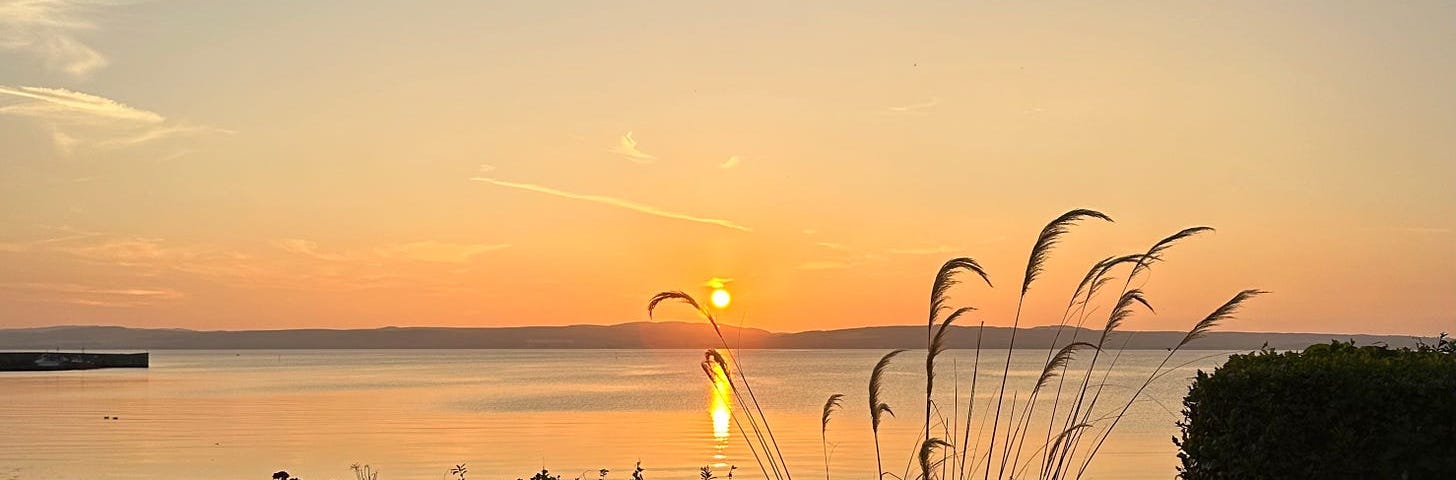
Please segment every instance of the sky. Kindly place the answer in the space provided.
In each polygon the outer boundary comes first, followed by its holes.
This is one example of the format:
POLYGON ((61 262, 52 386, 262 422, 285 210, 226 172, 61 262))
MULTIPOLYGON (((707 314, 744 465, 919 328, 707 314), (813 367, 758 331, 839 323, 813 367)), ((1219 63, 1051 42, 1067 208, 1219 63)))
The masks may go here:
MULTIPOLYGON (((1451 2, 832 2, 477 2, 0 0, 0 327, 75 325, 241 329, 607 324, 646 320, 649 295, 676 288, 705 296, 710 279, 725 280, 734 301, 718 315, 731 324, 786 331, 925 322, 930 282, 942 261, 969 255, 987 268, 994 287, 964 283, 951 292, 952 305, 978 307, 968 324, 1011 325, 1029 249, 1045 222, 1072 208, 1097 208, 1116 222, 1083 222, 1066 235, 1025 300, 1022 325, 1055 324, 1076 282, 1098 258, 1141 251, 1179 228, 1207 224, 1218 231, 1183 242, 1133 286, 1142 286, 1157 313, 1138 312, 1124 328, 1180 331, 1244 288, 1269 289, 1223 329, 1435 335, 1456 323, 1456 22, 1451 2)), ((658 319, 691 319, 690 312, 673 308, 658 319)))

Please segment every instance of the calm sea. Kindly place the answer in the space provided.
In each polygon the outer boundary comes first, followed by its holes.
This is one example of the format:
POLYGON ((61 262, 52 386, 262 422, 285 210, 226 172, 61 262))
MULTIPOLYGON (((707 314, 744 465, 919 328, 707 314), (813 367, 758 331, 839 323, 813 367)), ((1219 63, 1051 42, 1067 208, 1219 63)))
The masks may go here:
MULTIPOLYGON (((151 369, 0 373, 0 479, 266 479, 280 469, 306 480, 353 479, 350 464, 368 464, 380 472, 380 480, 445 478, 452 465, 467 464, 470 478, 497 480, 527 477, 544 467, 567 478, 595 479, 600 468, 609 469, 608 479, 625 479, 639 460, 648 479, 695 479, 699 466, 712 465, 720 476, 736 464, 735 479, 763 477, 741 435, 723 416, 733 399, 719 398, 699 366, 702 352, 677 350, 446 350, 258 351, 152 351, 151 369)), ((828 432, 833 476, 846 479, 873 478, 874 464, 865 387, 871 367, 884 352, 865 350, 746 350, 737 353, 795 477, 820 478, 824 473, 819 420, 824 399, 831 393, 845 393, 845 408, 832 419, 828 432)), ((1088 470, 1088 478, 1170 478, 1176 473, 1174 437, 1181 399, 1195 370, 1222 364, 1225 353, 1192 351, 1177 354, 1170 366, 1186 364, 1154 383, 1119 425, 1088 470)), ((887 398, 898 416, 884 421, 881 437, 887 471, 904 472, 924 423, 924 352, 909 351, 898 358, 886 380, 887 398)), ((1092 383, 1105 385, 1095 416, 1114 410, 1166 354, 1161 351, 1128 351, 1104 383, 1099 371, 1092 383)), ((945 352, 938 363, 937 399, 947 416, 957 404, 964 417, 975 352, 945 352)), ((993 404, 1006 350, 980 352, 976 417, 993 404)), ((1041 370, 1045 350, 1017 350, 1006 397, 1023 396, 1041 370)), ((1030 459, 1039 442, 1028 441, 1022 459, 1030 459)), ((1044 439, 1048 424, 1041 424, 1033 439, 1044 439)))

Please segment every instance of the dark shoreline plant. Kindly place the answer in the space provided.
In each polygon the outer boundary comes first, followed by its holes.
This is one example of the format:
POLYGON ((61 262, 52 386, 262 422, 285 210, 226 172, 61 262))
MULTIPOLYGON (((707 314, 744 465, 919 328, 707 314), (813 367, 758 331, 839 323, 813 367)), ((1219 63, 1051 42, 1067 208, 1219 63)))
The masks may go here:
POLYGON ((1441 336, 1435 346, 1393 349, 1383 346, 1357 346, 1347 341, 1313 345, 1302 351, 1278 352, 1269 349, 1233 357, 1210 373, 1198 371, 1184 400, 1183 419, 1178 422, 1180 436, 1173 439, 1179 450, 1179 477, 1190 480, 1251 478, 1456 478, 1456 345, 1441 336))
MULTIPOLYGON (((998 383, 987 448, 981 452, 977 433, 977 446, 966 448, 973 429, 986 434, 988 426, 974 424, 976 372, 972 373, 971 396, 963 422, 957 410, 952 410, 950 425, 941 420, 943 438, 933 435, 932 414, 940 411, 934 397, 936 358, 947 348, 946 336, 955 321, 974 310, 973 306, 950 307, 948 294, 958 283, 957 272, 975 273, 991 288, 990 276, 970 257, 952 258, 941 267, 932 283, 927 324, 927 353, 925 363, 925 404, 922 434, 901 480, 910 480, 909 464, 919 464, 919 472, 913 480, 935 480, 937 468, 941 480, 992 479, 1019 478, 1041 454, 1036 479, 1080 478, 1115 427, 1151 383, 1162 377, 1173 355, 1235 313, 1244 302, 1265 292, 1253 289, 1241 292, 1195 324, 1178 344, 1168 347, 1168 354, 1124 403, 1095 418, 1094 411, 1107 379, 1128 342, 1112 349, 1106 343, 1139 305, 1154 312, 1141 288, 1131 288, 1134 279, 1161 261, 1166 250, 1182 239, 1213 229, 1206 227, 1187 228, 1159 241, 1146 252, 1110 257, 1094 264, 1071 295, 1034 388, 1023 398, 1017 391, 1007 400, 1006 389, 1021 311, 1033 282, 1043 271, 1053 249, 1077 222, 1087 219, 1113 220, 1096 210, 1076 209, 1057 217, 1042 229, 1030 252, 1013 318, 1007 357, 998 383), (1095 343, 1077 338, 1101 290, 1112 281, 1114 270, 1127 266, 1124 284, 1095 343), (1038 395, 1056 378, 1052 409, 1042 444, 1025 464, 1021 462, 1038 395), (1078 350, 1092 350, 1091 359, 1073 391, 1064 390, 1067 369, 1078 350), (1092 382, 1100 355, 1111 350, 1112 358, 1098 383, 1092 382), (1073 317, 1078 320, 1067 343, 1058 343, 1073 317), (1064 392, 1070 395, 1066 412, 1061 410, 1064 392), (962 432, 961 445, 953 444, 954 432, 962 432), (1083 436, 1095 426, 1104 426, 1091 437, 1083 436)), ((732 351, 711 312, 685 292, 672 291, 656 294, 648 304, 649 316, 662 301, 676 300, 691 306, 713 326, 729 362, 713 348, 705 353, 704 369, 716 386, 714 369, 721 369, 737 402, 749 406, 731 415, 768 479, 790 480, 787 465, 741 369, 731 369, 732 351), (734 385, 735 376, 744 383, 747 403, 734 385), (737 418, 747 417, 752 439, 737 418)), ((881 398, 885 371, 893 358, 905 350, 893 350, 881 358, 872 369, 868 388, 872 438, 876 454, 877 478, 896 475, 884 471, 878 431, 885 413, 895 414, 881 398)), ((824 409, 820 432, 825 446, 826 480, 828 476, 827 423, 836 396, 831 396, 824 409)), ((975 353, 979 367, 980 332, 975 353)))

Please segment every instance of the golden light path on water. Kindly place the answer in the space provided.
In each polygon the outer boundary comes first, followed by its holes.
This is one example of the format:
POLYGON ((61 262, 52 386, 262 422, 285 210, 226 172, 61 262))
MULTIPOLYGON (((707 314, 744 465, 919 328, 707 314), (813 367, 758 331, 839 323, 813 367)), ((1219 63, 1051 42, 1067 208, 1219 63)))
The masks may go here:
POLYGON ((708 411, 712 421, 714 444, 714 467, 726 467, 724 450, 728 443, 730 431, 731 413, 731 386, 724 371, 716 365, 712 367, 713 373, 712 385, 710 389, 708 411))

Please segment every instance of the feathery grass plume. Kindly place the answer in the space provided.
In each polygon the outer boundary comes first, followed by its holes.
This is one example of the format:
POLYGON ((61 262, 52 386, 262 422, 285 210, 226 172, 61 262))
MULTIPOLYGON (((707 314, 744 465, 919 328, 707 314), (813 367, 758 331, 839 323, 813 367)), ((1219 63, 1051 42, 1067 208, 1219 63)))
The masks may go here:
MULTIPOLYGON (((1076 209, 1067 212, 1048 223, 1039 234, 1030 252, 1013 321, 1006 359, 1000 384, 995 412, 993 419, 990 450, 994 451, 1005 387, 1010 366, 1012 353, 1015 348, 1015 340, 1022 306, 1031 284, 1044 271, 1045 263, 1049 258, 1051 250, 1059 243, 1062 236, 1069 232, 1070 227, 1087 218, 1094 218, 1112 222, 1112 218, 1098 211, 1087 209, 1076 209)), ((1004 457, 998 477, 1004 475, 1005 464, 1004 457)), ((989 477, 989 461, 985 475, 989 477)))
MULTIPOLYGON (((1134 304, 1141 304, 1151 312, 1156 312, 1146 299, 1141 289, 1131 289, 1124 292, 1113 309, 1096 345, 1093 360, 1094 364, 1098 356, 1105 348, 1105 342, 1114 331, 1121 326, 1124 321, 1132 315, 1134 304)), ((1090 380, 1091 373, 1094 365, 1089 364, 1087 373, 1078 396, 1078 400, 1073 412, 1073 416, 1080 412, 1090 380)), ((1099 385, 1097 391, 1092 397, 1083 417, 1084 423, 1090 417, 1092 409, 1103 388, 1099 385)))
POLYGON ((1156 312, 1146 299, 1141 289, 1132 289, 1123 293, 1122 297, 1120 298, 1103 330, 1102 335, 1097 345, 1099 350, 1103 347, 1107 337, 1123 323, 1133 312, 1132 306, 1134 302, 1141 304, 1151 312, 1156 312))
POLYGON ((1129 278, 1133 277, 1142 270, 1148 269, 1152 262, 1160 261, 1162 252, 1169 248, 1179 241, 1201 233, 1214 231, 1213 227, 1199 226, 1184 229, 1165 238, 1156 243, 1145 253, 1143 258, 1134 266, 1129 278))
MULTIPOLYGON (((747 402, 739 395, 738 390, 731 380, 731 375, 725 367, 724 374, 728 379, 736 401, 741 405, 750 405, 757 414, 745 412, 757 436, 768 439, 763 446, 765 454, 774 468, 775 477, 780 478, 779 465, 783 465, 782 478, 791 478, 781 451, 777 444, 767 418, 763 413, 747 377, 740 369, 738 373, 747 394, 747 402), (762 426, 761 430, 758 425, 761 420, 762 426)), ((693 307, 703 317, 708 320, 725 351, 731 359, 733 355, 731 348, 711 312, 693 297, 681 291, 664 291, 653 296, 650 300, 648 306, 649 319, 653 319, 656 307, 664 301, 676 300, 693 307)), ((727 362, 722 363, 726 368, 727 362)))
MULTIPOLYGON (((1063 313, 1052 342, 1048 344, 1046 362, 1051 363, 1057 345, 1060 341, 1063 332, 1072 316, 1077 316, 1077 321, 1070 342, 1077 342, 1089 313, 1088 306, 1100 289, 1113 279, 1106 274, 1113 268, 1121 264, 1136 261, 1140 258, 1141 254, 1108 257, 1092 265, 1074 290, 1063 313)), ((1057 387, 1053 396, 1052 409, 1048 416, 1048 425, 1044 438, 1050 441, 1061 403, 1061 398, 1065 384, 1067 365, 1063 364, 1060 368, 1057 387)), ((1019 461, 1020 451, 1026 438, 1026 431, 1030 426, 1030 415, 1026 415, 1028 424, 1022 426, 1021 438, 1017 446, 1017 461, 1019 461)), ((1035 402, 1041 393, 1037 390, 1028 400, 1027 412, 1035 410, 1035 402)), ((1045 457, 1048 453, 1048 448, 1039 449, 1045 457)))
POLYGON ((1087 289, 1084 296, 1079 305, 1084 308, 1108 282, 1112 281, 1115 277, 1108 276, 1107 273, 1117 266, 1126 263, 1131 263, 1142 262, 1145 255, 1141 254, 1130 254, 1116 257, 1111 261, 1101 266, 1101 269, 1094 278, 1091 284, 1087 289))
MULTIPOLYGON (((710 381, 714 376, 711 372, 711 368, 715 368, 728 385, 735 403, 743 404, 744 400, 737 387, 736 383, 733 379, 729 365, 724 356, 715 349, 706 349, 704 353, 704 362, 705 368, 710 368, 710 381)), ((777 478, 780 466, 784 462, 780 453, 778 460, 770 453, 778 449, 775 443, 770 449, 771 442, 764 434, 765 429, 760 427, 760 419, 750 413, 745 415, 754 434, 765 454, 769 466, 774 472, 777 478)), ((766 418, 762 418, 763 422, 767 422, 766 418)), ((717 389, 717 383, 713 384, 717 389)), ((759 417, 763 417, 760 411, 759 417)))
POLYGON ((1067 345, 1060 349, 1045 366, 1043 371, 1037 381, 1034 390, 1038 390, 1042 388, 1050 378, 1057 375, 1056 370, 1065 366, 1072 358, 1076 350, 1083 348, 1091 348, 1096 349, 1096 346, 1086 342, 1075 342, 1067 345))
POLYGON ((1197 323, 1178 344, 1175 348, 1180 348, 1192 341, 1202 337, 1210 330, 1223 321, 1233 317, 1238 311, 1244 302, 1256 296, 1268 293, 1267 291, 1252 289, 1240 292, 1205 318, 1197 323))
POLYGON ((1030 285, 1044 269, 1044 265, 1050 254, 1051 249, 1060 241, 1060 237, 1066 234, 1071 226, 1086 218, 1095 218, 1111 222, 1112 219, 1103 213, 1088 209, 1077 209, 1065 213, 1047 224, 1039 235, 1030 254, 1022 286, 1023 297, 1029 289, 1030 285))
POLYGON ((830 479, 829 458, 829 454, 827 448, 827 429, 832 413, 841 407, 842 401, 844 395, 840 393, 836 393, 829 396, 824 405, 821 418, 821 445, 823 452, 825 467, 825 472, 826 480, 830 479))
POLYGON ((1104 443, 1111 431, 1126 414, 1130 407, 1152 382, 1176 353, 1190 342, 1201 337, 1220 323, 1233 317, 1241 307, 1243 303, 1254 297, 1268 292, 1255 289, 1249 289, 1240 292, 1194 325, 1182 341, 1170 349, 1165 357, 1144 382, 1134 393, 1123 406, 1122 410, 1112 420, 1108 427, 1097 440, 1078 470, 1079 479, 1090 463, 1093 457, 1104 443))
POLYGON ((925 480, 932 480, 931 473, 936 464, 943 462, 944 459, 933 463, 931 459, 936 448, 952 447, 952 445, 938 438, 930 438, 923 441, 919 450, 918 459, 922 474, 919 478, 925 480))
POLYGON ((884 413, 894 414, 889 405, 881 401, 883 376, 893 358, 907 350, 897 349, 886 354, 873 367, 868 386, 868 399, 874 445, 876 453, 877 471, 876 479, 882 478, 884 474, 878 436, 878 430, 884 413))
POLYGON ((945 349, 945 336, 950 326, 958 317, 975 309, 971 307, 961 307, 948 316, 934 333, 928 346, 925 366, 926 370, 926 392, 925 439, 930 440, 930 411, 932 407, 932 399, 935 375, 934 368, 936 359, 945 349))
POLYGON ((668 300, 676 300, 686 304, 694 308, 703 317, 709 321, 715 332, 724 343, 726 348, 726 341, 715 319, 712 315, 710 311, 703 306, 692 296, 681 291, 664 291, 654 295, 650 300, 647 308, 649 313, 649 319, 654 319, 655 308, 661 303, 668 300))
MULTIPOLYGON (((1153 245, 1143 254, 1136 256, 1134 264, 1125 280, 1123 287, 1123 293, 1127 292, 1133 279, 1142 271, 1149 269, 1153 263, 1162 261, 1164 252, 1180 241, 1201 233, 1214 231, 1213 227, 1196 227, 1186 228, 1160 240, 1153 245)), ((1093 354, 1092 361, 1089 363, 1086 380, 1090 380, 1092 370, 1096 365, 1102 350, 1102 342, 1099 342, 1099 350, 1093 354)), ((1092 408, 1100 397, 1104 385, 1098 385, 1097 390, 1093 395, 1088 407, 1087 416, 1090 417, 1092 408)), ((1123 348, 1118 348, 1104 378, 1109 374, 1121 355, 1123 348)), ((1079 408, 1088 383, 1084 380, 1083 387, 1084 391, 1079 394, 1078 403, 1079 408)), ((1073 434, 1073 442, 1080 440, 1081 432, 1073 434)), ((1075 451, 1075 444, 1066 451, 1075 451)), ((1131 337, 1124 340, 1124 347, 1131 337)), ((1069 416, 1067 425, 1072 424, 1069 416)))
MULTIPOLYGON (((744 429, 738 415, 730 409, 729 412, 730 418, 741 435, 753 456, 756 462, 760 467, 765 479, 771 478, 767 467, 753 441, 748 438, 748 429, 744 429)), ((717 381, 719 374, 715 372, 715 363, 706 359, 700 364, 708 379, 711 386, 721 394, 730 393, 723 391, 717 381)), ((722 375, 731 382, 725 371, 722 375)), ((640 476, 637 474, 633 474, 634 478, 640 476)), ((640 462, 639 467, 638 473, 640 473, 640 462)))
POLYGON ((934 279, 930 295, 930 303, 929 318, 927 323, 928 327, 933 327, 936 319, 945 306, 946 295, 950 288, 958 284, 959 280, 956 276, 957 272, 964 270, 979 275, 988 286, 992 286, 987 274, 977 261, 968 257, 961 257, 948 260, 939 269, 934 279))
MULTIPOLYGON (((1141 304, 1152 312, 1153 308, 1144 296, 1141 289, 1127 289, 1125 284, 1124 291, 1112 311, 1096 345, 1092 359, 1088 366, 1082 383, 1077 391, 1075 402, 1065 421, 1065 425, 1069 426, 1079 423, 1090 423, 1090 417, 1102 390, 1102 385, 1098 385, 1096 391, 1089 400, 1087 393, 1093 371, 1100 353, 1105 350, 1105 343, 1108 338, 1133 312, 1134 303, 1141 304)), ((1066 462, 1068 456, 1074 453, 1076 444, 1081 434, 1074 432, 1067 448, 1061 450, 1052 477, 1058 476, 1064 466, 1071 467, 1066 462)), ((1110 366, 1107 373, 1112 372, 1110 366)))
POLYGON ((927 344, 928 349, 926 363, 927 378, 924 432, 926 441, 930 439, 930 416, 934 376, 934 358, 944 349, 943 344, 937 350, 936 345, 942 343, 941 338, 950 322, 971 309, 967 308, 958 309, 950 315, 939 331, 933 333, 935 324, 940 312, 947 308, 945 304, 950 288, 958 284, 957 272, 968 271, 979 276, 989 287, 993 286, 987 274, 977 261, 969 257, 957 257, 946 261, 937 272, 932 283, 927 323, 927 344))
POLYGON ((823 407, 821 421, 821 433, 826 432, 832 413, 833 413, 842 406, 842 400, 845 394, 836 393, 829 396, 823 407))

